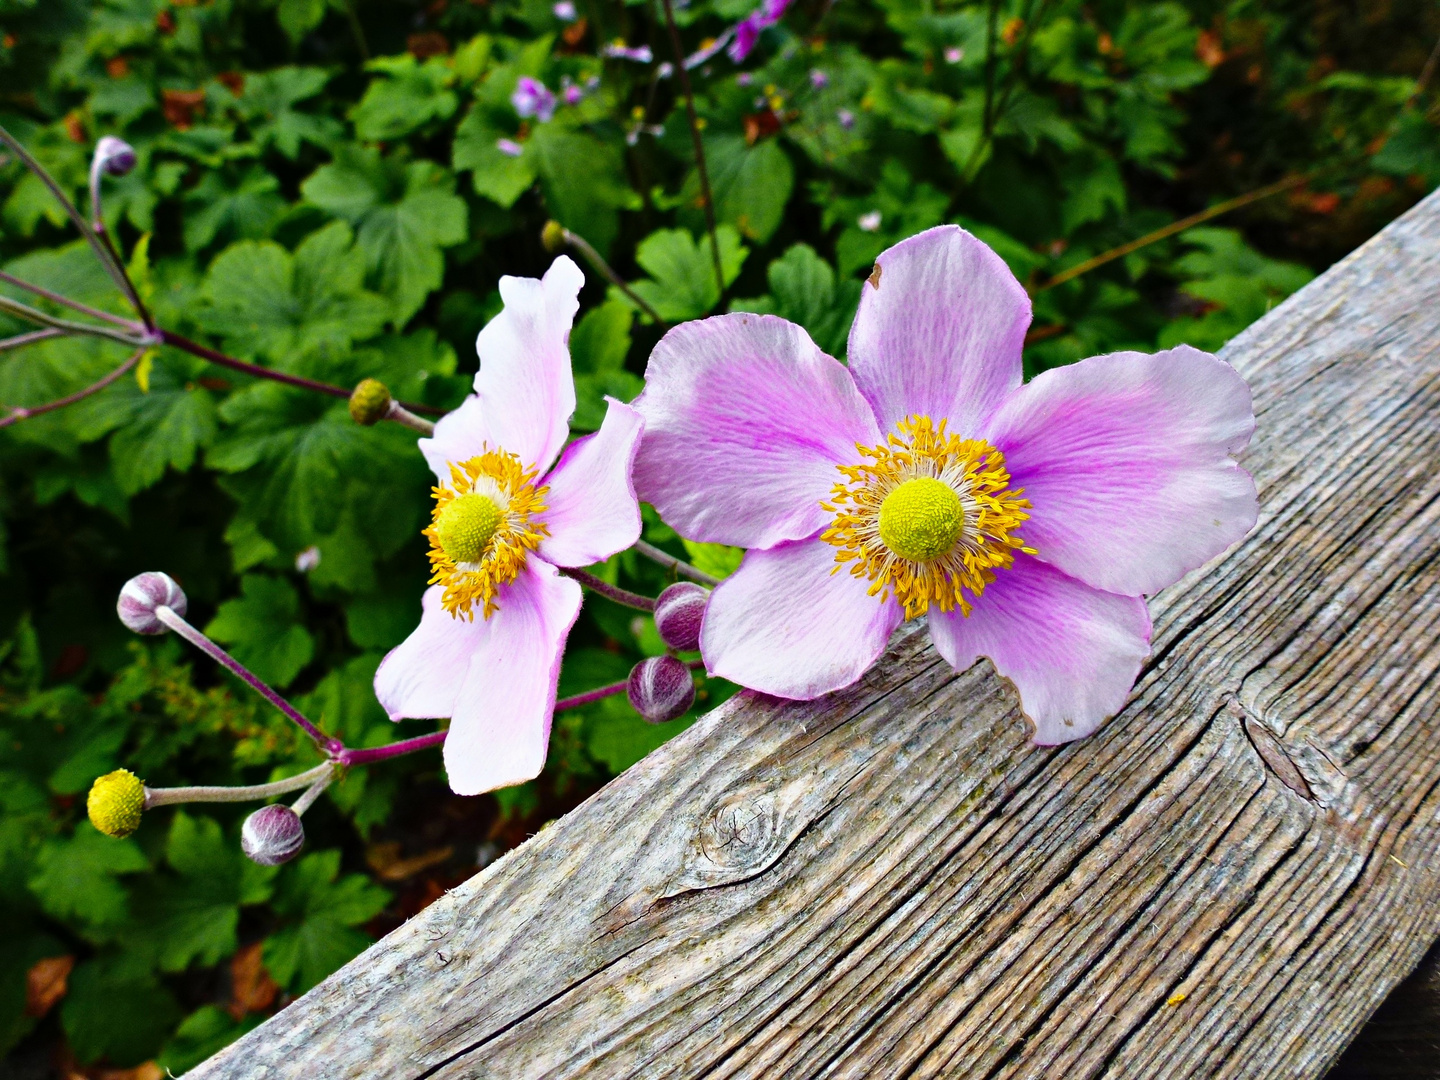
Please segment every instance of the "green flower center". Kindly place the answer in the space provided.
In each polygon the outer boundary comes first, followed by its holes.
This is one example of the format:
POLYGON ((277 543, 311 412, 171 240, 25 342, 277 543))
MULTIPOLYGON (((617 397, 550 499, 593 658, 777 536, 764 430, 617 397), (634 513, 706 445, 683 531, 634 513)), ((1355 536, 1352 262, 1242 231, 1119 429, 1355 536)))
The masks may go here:
POLYGON ((472 492, 452 499, 440 512, 434 526, 436 537, 443 552, 456 564, 479 562, 503 520, 502 511, 493 499, 485 495, 472 492))
POLYGON ((918 477, 903 481, 884 498, 879 511, 878 532, 883 544, 902 559, 923 562, 942 557, 951 551, 964 532, 965 516, 960 496, 949 486, 936 478, 918 477))

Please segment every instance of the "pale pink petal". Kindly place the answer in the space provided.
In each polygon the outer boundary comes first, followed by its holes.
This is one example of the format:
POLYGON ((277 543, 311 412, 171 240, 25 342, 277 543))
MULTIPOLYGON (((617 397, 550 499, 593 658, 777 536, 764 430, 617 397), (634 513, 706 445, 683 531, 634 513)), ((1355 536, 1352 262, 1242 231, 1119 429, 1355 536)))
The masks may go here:
POLYGON ((530 557, 516 579, 498 594, 499 609, 486 621, 477 616, 475 624, 483 626, 455 706, 443 755, 452 790, 461 795, 473 795, 522 782, 538 775, 545 762, 555 702, 560 665, 566 639, 583 601, 579 585, 539 558, 530 557))
POLYGON ((690 539, 750 547, 764 547, 814 534, 831 517, 819 505, 842 478, 835 466, 861 461, 856 445, 876 446, 881 439, 873 417, 844 366, 820 350, 801 327, 774 316, 733 313, 684 324, 666 333, 649 358, 645 390, 634 404, 645 418, 645 431, 634 470, 638 497, 653 504, 667 522, 690 539))
POLYGON ((996 579, 976 601, 968 619, 957 608, 945 613, 932 608, 928 619, 936 650, 956 669, 966 669, 982 656, 992 660, 998 672, 1017 687, 1023 711, 1035 727, 1035 742, 1051 746, 1087 736, 1123 707, 1149 649, 1151 625, 1144 599, 1097 590, 1030 556, 1018 555, 1012 568, 996 570, 996 579))
POLYGON ((1224 551, 1254 527, 1259 509, 1254 482, 1230 457, 1246 445, 1254 429, 1251 394, 1244 380, 1224 361, 1184 345, 1158 354, 1122 353, 1096 357, 1043 373, 1012 395, 986 427, 985 434, 1003 453, 1014 485, 1024 489, 1034 508, 1019 534, 1046 560, 1097 588, 1128 594, 1153 593, 1224 551))
POLYGON ((957 226, 939 226, 905 240, 879 255, 874 272, 863 287, 860 304, 849 338, 848 354, 851 373, 886 431, 913 413, 948 422, 949 431, 967 438, 1022 380, 1021 353, 1032 310, 1028 296, 1005 264, 989 247, 957 226))
POLYGON ((451 479, 449 463, 459 463, 480 455, 495 445, 487 431, 480 399, 471 394, 455 409, 436 422, 433 437, 418 439, 418 446, 427 463, 441 483, 448 484, 451 479))
POLYGON ((709 672, 752 689, 785 698, 807 700, 856 682, 880 656, 903 613, 894 599, 868 595, 869 580, 857 578, 835 561, 836 548, 822 540, 812 538, 748 552, 738 570, 714 589, 702 624, 701 647, 709 672))
POLYGON ((542 541, 539 552, 544 559, 558 566, 573 567, 591 565, 633 545, 641 533, 641 516, 631 475, 644 424, 639 411, 611 397, 601 429, 567 447, 555 468, 543 482, 550 488, 546 498, 547 510, 537 519, 548 526, 550 535, 542 541))
POLYGON ((471 659, 486 633, 483 623, 456 619, 440 605, 444 587, 438 585, 427 588, 422 601, 422 617, 419 625, 403 642, 388 653, 376 671, 374 685, 377 698, 391 719, 449 717, 452 713, 471 659))
POLYGON ((568 256, 558 256, 543 279, 502 277, 498 286, 505 308, 481 330, 476 342, 481 367, 474 379, 491 445, 518 455, 525 465, 547 470, 564 444, 576 399, 567 343, 585 276, 568 256))

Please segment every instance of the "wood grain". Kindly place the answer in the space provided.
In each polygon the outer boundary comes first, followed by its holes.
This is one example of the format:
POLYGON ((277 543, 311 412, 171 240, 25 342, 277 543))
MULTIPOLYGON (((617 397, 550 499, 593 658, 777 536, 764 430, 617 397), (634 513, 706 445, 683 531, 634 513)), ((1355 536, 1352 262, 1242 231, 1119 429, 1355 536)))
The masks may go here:
POLYGON ((1058 750, 1031 746, 1012 691, 986 662, 958 675, 936 657, 921 626, 902 629, 883 664, 851 690, 806 705, 737 697, 190 1075, 198 1077, 873 1077, 1319 1077, 1440 933, 1440 643, 1440 194, 1435 195, 1238 338, 1224 352, 1255 388, 1259 431, 1244 460, 1261 488, 1261 523, 1240 547, 1153 599, 1155 649, 1128 707, 1095 737, 1058 750))

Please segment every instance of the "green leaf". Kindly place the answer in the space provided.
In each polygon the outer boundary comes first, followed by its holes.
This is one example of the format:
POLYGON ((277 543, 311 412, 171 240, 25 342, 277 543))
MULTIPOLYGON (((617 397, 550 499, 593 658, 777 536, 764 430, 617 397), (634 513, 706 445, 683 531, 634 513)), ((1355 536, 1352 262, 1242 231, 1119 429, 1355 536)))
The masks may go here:
POLYGON ((201 292, 206 305, 196 313, 201 324, 224 339, 229 351, 271 359, 280 367, 294 370, 301 358, 317 351, 330 356, 379 331, 390 315, 389 305, 380 297, 364 290, 365 255, 352 245, 353 234, 345 222, 335 222, 307 237, 292 255, 275 242, 240 242, 228 248, 212 262, 201 292))
POLYGON ((488 110, 477 104, 466 116, 457 129, 452 148, 452 165, 458 171, 472 171, 473 190, 504 208, 510 208, 519 197, 534 184, 538 173, 535 154, 523 151, 518 157, 499 148, 501 139, 513 139, 513 132, 507 132, 493 123, 488 110))
MULTIPOLYGON (((663 320, 673 323, 703 317, 718 303, 722 292, 716 278, 709 235, 704 236, 698 245, 686 229, 656 231, 641 242, 635 259, 651 278, 634 283, 633 290, 653 307, 663 320)), ((726 287, 735 280, 748 253, 733 226, 722 225, 717 230, 723 275, 726 287)), ((629 302, 619 291, 612 289, 611 299, 629 302)))
POLYGON ((265 941, 263 956, 265 965, 276 980, 298 993, 310 988, 369 946, 371 938, 354 927, 371 919, 388 904, 389 894, 358 873, 339 877, 340 851, 331 850, 308 855, 285 868, 273 905, 289 922, 265 941))
MULTIPOLYGON (((721 135, 706 140, 706 155, 717 220, 731 224, 747 239, 763 243, 769 240, 782 220, 794 184, 794 169, 778 139, 765 139, 751 147, 742 135, 721 135)), ((700 196, 698 173, 692 170, 682 189, 682 197, 689 203, 698 205, 700 196)), ((697 228, 704 220, 692 213, 697 228)))
POLYGON ((280 688, 289 685, 314 655, 314 639, 299 621, 299 600, 294 588, 282 579, 248 573, 241 580, 242 597, 222 603, 205 632, 219 642, 229 645, 236 659, 265 681, 280 688))
POLYGON ((333 118, 299 111, 295 106, 318 95, 330 80, 332 73, 321 68, 288 66, 258 73, 247 73, 239 103, 240 111, 247 121, 253 138, 262 147, 272 145, 292 161, 298 156, 303 141, 324 148, 330 147, 343 139, 344 127, 333 118))
POLYGON ((39 849, 28 887, 48 915, 63 921, 79 921, 89 932, 103 934, 123 923, 128 913, 127 891, 118 879, 120 875, 148 870, 149 864, 134 840, 105 837, 86 822, 81 822, 71 837, 48 840, 39 849))
POLYGON ((454 178, 430 162, 416 162, 404 167, 382 159, 375 151, 348 147, 338 154, 335 162, 318 170, 302 186, 302 194, 312 203, 356 226, 358 243, 381 292, 392 299, 396 324, 403 324, 420 308, 428 294, 441 284, 444 273, 443 248, 463 242, 467 236, 467 213, 464 201, 454 194, 454 178))
POLYGON ((324 17, 326 6, 326 0, 279 0, 276 10, 277 20, 292 44, 296 44, 312 30, 319 26, 324 17))
POLYGON ((152 1057, 180 1016, 180 1009, 172 994, 147 973, 136 971, 133 964, 122 957, 104 957, 79 965, 69 978, 67 994, 61 1009, 61 1020, 71 1049, 81 1061, 90 1062, 105 1057, 113 1066, 132 1067, 152 1057))
POLYGON ((835 271, 806 244, 795 244, 769 265, 767 276, 771 291, 768 296, 747 300, 735 300, 730 310, 775 314, 801 325, 824 351, 838 357, 844 354, 850 326, 858 305, 861 283, 850 278, 837 284, 835 271))
POLYGON ((214 1005, 206 1005, 185 1018, 160 1050, 156 1063, 167 1075, 178 1076, 197 1066, 261 1023, 264 1018, 252 1014, 237 1022, 226 1010, 214 1005))
POLYGON ((237 239, 261 239, 268 235, 287 206, 279 191, 279 183, 276 178, 258 167, 252 167, 233 185, 221 172, 206 172, 199 184, 186 196, 186 211, 183 234, 186 250, 193 252, 202 249, 218 238, 237 239))
POLYGON ((744 549, 720 544, 693 541, 681 538, 693 565, 705 573, 718 578, 727 577, 739 567, 744 555, 744 549))
POLYGON ((618 775, 693 723, 693 718, 685 718, 662 725, 649 724, 640 718, 624 696, 620 695, 603 700, 587 719, 588 738, 586 746, 591 756, 618 775))
POLYGON ((458 103, 456 95, 449 89, 456 76, 444 59, 432 58, 422 63, 408 52, 397 56, 377 58, 366 65, 369 70, 381 73, 384 77, 372 80, 364 96, 350 114, 360 139, 375 141, 393 140, 418 130, 433 122, 446 120, 454 113, 458 103))
POLYGON ((584 132, 565 130, 558 122, 539 126, 526 146, 526 155, 533 155, 550 215, 561 224, 582 236, 602 253, 607 252, 619 229, 618 210, 638 208, 639 200, 627 182, 622 155, 617 147, 584 132))

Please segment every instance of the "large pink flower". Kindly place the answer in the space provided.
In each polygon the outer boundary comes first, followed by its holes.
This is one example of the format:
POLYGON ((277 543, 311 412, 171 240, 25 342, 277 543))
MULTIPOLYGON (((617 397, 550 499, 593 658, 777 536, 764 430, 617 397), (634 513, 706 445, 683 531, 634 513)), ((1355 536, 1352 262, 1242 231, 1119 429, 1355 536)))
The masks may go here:
POLYGON ((565 446, 576 398, 567 342, 584 276, 570 258, 561 256, 541 280, 505 276, 499 283, 504 309, 479 334, 475 394, 437 423, 433 437, 418 442, 437 479, 435 516, 425 534, 431 539, 432 585, 424 595, 421 625, 382 662, 374 680, 377 696, 391 718, 450 717, 443 755, 453 790, 474 795, 538 776, 545 762, 563 646, 581 607, 581 587, 556 568, 591 565, 635 544, 642 524, 630 474, 644 423, 636 410, 612 399, 600 431, 565 446))
POLYGON ((1225 362, 1184 345, 1155 355, 1117 352, 1046 372, 1022 386, 1021 352, 1032 309, 1023 289, 994 251, 958 227, 944 225, 911 238, 882 253, 865 287, 849 341, 849 368, 820 351, 801 328, 777 317, 734 313, 676 327, 656 345, 637 406, 647 425, 634 471, 638 493, 688 538, 750 548, 737 572, 715 589, 703 624, 701 645, 710 673, 783 698, 808 699, 850 684, 877 659, 899 622, 928 611, 930 634, 940 655, 961 670, 984 655, 1016 686, 1038 743, 1055 744, 1083 737, 1123 706, 1149 648, 1150 622, 1144 598, 1239 541, 1257 520, 1253 480, 1232 459, 1251 437, 1254 421, 1249 387, 1225 362))

